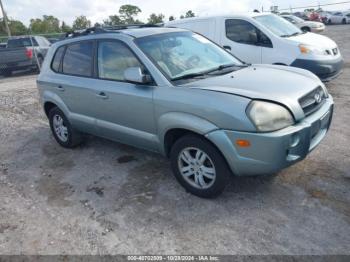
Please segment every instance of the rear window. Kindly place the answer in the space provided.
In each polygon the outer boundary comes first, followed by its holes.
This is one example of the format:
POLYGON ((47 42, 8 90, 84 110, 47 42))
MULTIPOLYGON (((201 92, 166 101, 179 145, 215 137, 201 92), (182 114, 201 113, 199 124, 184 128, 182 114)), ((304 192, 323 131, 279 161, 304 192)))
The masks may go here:
POLYGON ((34 46, 38 46, 38 44, 35 38, 31 38, 31 40, 28 36, 27 38, 11 39, 8 40, 8 48, 12 48, 27 47, 32 46, 32 41, 34 46))
POLYGON ((63 63, 63 73, 72 75, 83 76, 87 77, 92 76, 93 51, 93 43, 89 41, 81 42, 74 44, 68 45, 64 56, 63 63))
POLYGON ((59 48, 58 49, 56 52, 52 62, 52 70, 56 72, 59 72, 60 63, 62 58, 62 56, 64 52, 64 48, 66 47, 63 46, 59 48))

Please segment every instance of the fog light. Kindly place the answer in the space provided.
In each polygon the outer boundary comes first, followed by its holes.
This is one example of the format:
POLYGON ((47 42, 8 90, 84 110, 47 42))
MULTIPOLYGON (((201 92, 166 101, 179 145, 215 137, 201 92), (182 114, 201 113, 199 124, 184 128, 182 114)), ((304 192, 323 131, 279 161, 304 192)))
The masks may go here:
POLYGON ((236 144, 240 147, 249 147, 250 145, 250 141, 241 139, 237 139, 239 140, 236 140, 236 144))
POLYGON ((300 142, 300 138, 298 134, 293 134, 291 137, 290 141, 290 145, 291 149, 292 147, 296 147, 299 143, 300 142))

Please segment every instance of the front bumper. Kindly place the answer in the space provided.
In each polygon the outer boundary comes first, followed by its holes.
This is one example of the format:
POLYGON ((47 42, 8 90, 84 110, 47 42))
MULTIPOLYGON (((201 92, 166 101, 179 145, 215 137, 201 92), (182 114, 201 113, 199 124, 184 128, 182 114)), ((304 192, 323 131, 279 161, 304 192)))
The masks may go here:
POLYGON ((325 27, 323 26, 321 27, 317 27, 311 28, 311 31, 316 33, 320 33, 324 31, 325 29, 325 27))
POLYGON ((233 173, 239 176, 245 176, 275 173, 305 158, 322 140, 325 136, 329 128, 332 119, 333 111, 333 100, 330 95, 324 104, 318 111, 307 117, 300 122, 292 126, 274 132, 264 133, 253 133, 223 130, 217 130, 207 134, 207 138, 215 144, 225 157, 233 173), (236 146, 236 139, 242 139, 249 140, 251 145, 244 148, 236 146))
POLYGON ((296 59, 290 66, 301 68, 308 70, 312 72, 316 75, 323 81, 329 81, 337 77, 342 71, 344 62, 341 56, 337 57, 339 58, 328 60, 322 61, 316 60, 296 59))

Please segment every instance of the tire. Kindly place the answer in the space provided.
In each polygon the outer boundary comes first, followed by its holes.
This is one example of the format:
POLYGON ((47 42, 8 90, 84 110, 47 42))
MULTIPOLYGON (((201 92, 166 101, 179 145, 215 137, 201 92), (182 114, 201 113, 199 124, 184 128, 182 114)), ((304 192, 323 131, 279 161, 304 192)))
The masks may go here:
POLYGON ((347 24, 347 23, 346 19, 343 19, 342 22, 342 24, 347 24))
POLYGON ((307 27, 304 27, 300 29, 304 32, 311 32, 311 28, 307 27))
POLYGON ((193 135, 186 135, 175 142, 171 149, 170 156, 171 166, 176 179, 186 190, 192 194, 202 198, 214 198, 221 194, 224 190, 229 181, 231 173, 226 161, 219 150, 215 146, 205 139, 199 136, 193 135), (197 156, 197 160, 195 156, 199 152, 205 153, 197 156), (187 171, 181 172, 180 168, 187 171), (203 157, 204 161, 200 161, 201 157, 203 157), (206 167, 206 171, 202 170, 206 167), (188 154, 192 157, 191 159, 188 154))
POLYGON ((328 19, 328 23, 329 25, 332 24, 332 20, 330 19, 328 19))
POLYGON ((64 114, 58 107, 55 107, 50 110, 48 115, 49 119, 50 127, 53 135, 55 139, 62 147, 69 148, 73 148, 81 144, 82 140, 82 135, 77 131, 73 129, 70 123, 67 118, 64 114), (60 126, 59 124, 62 119, 62 125, 60 126))

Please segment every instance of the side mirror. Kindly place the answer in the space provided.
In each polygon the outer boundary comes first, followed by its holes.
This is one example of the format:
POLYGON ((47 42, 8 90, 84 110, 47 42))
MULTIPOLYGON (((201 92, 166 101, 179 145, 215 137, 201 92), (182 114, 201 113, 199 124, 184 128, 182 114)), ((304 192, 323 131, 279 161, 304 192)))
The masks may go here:
POLYGON ((140 67, 128 67, 124 72, 124 79, 127 81, 140 84, 146 84, 151 82, 151 78, 150 75, 147 75, 143 73, 140 67))

